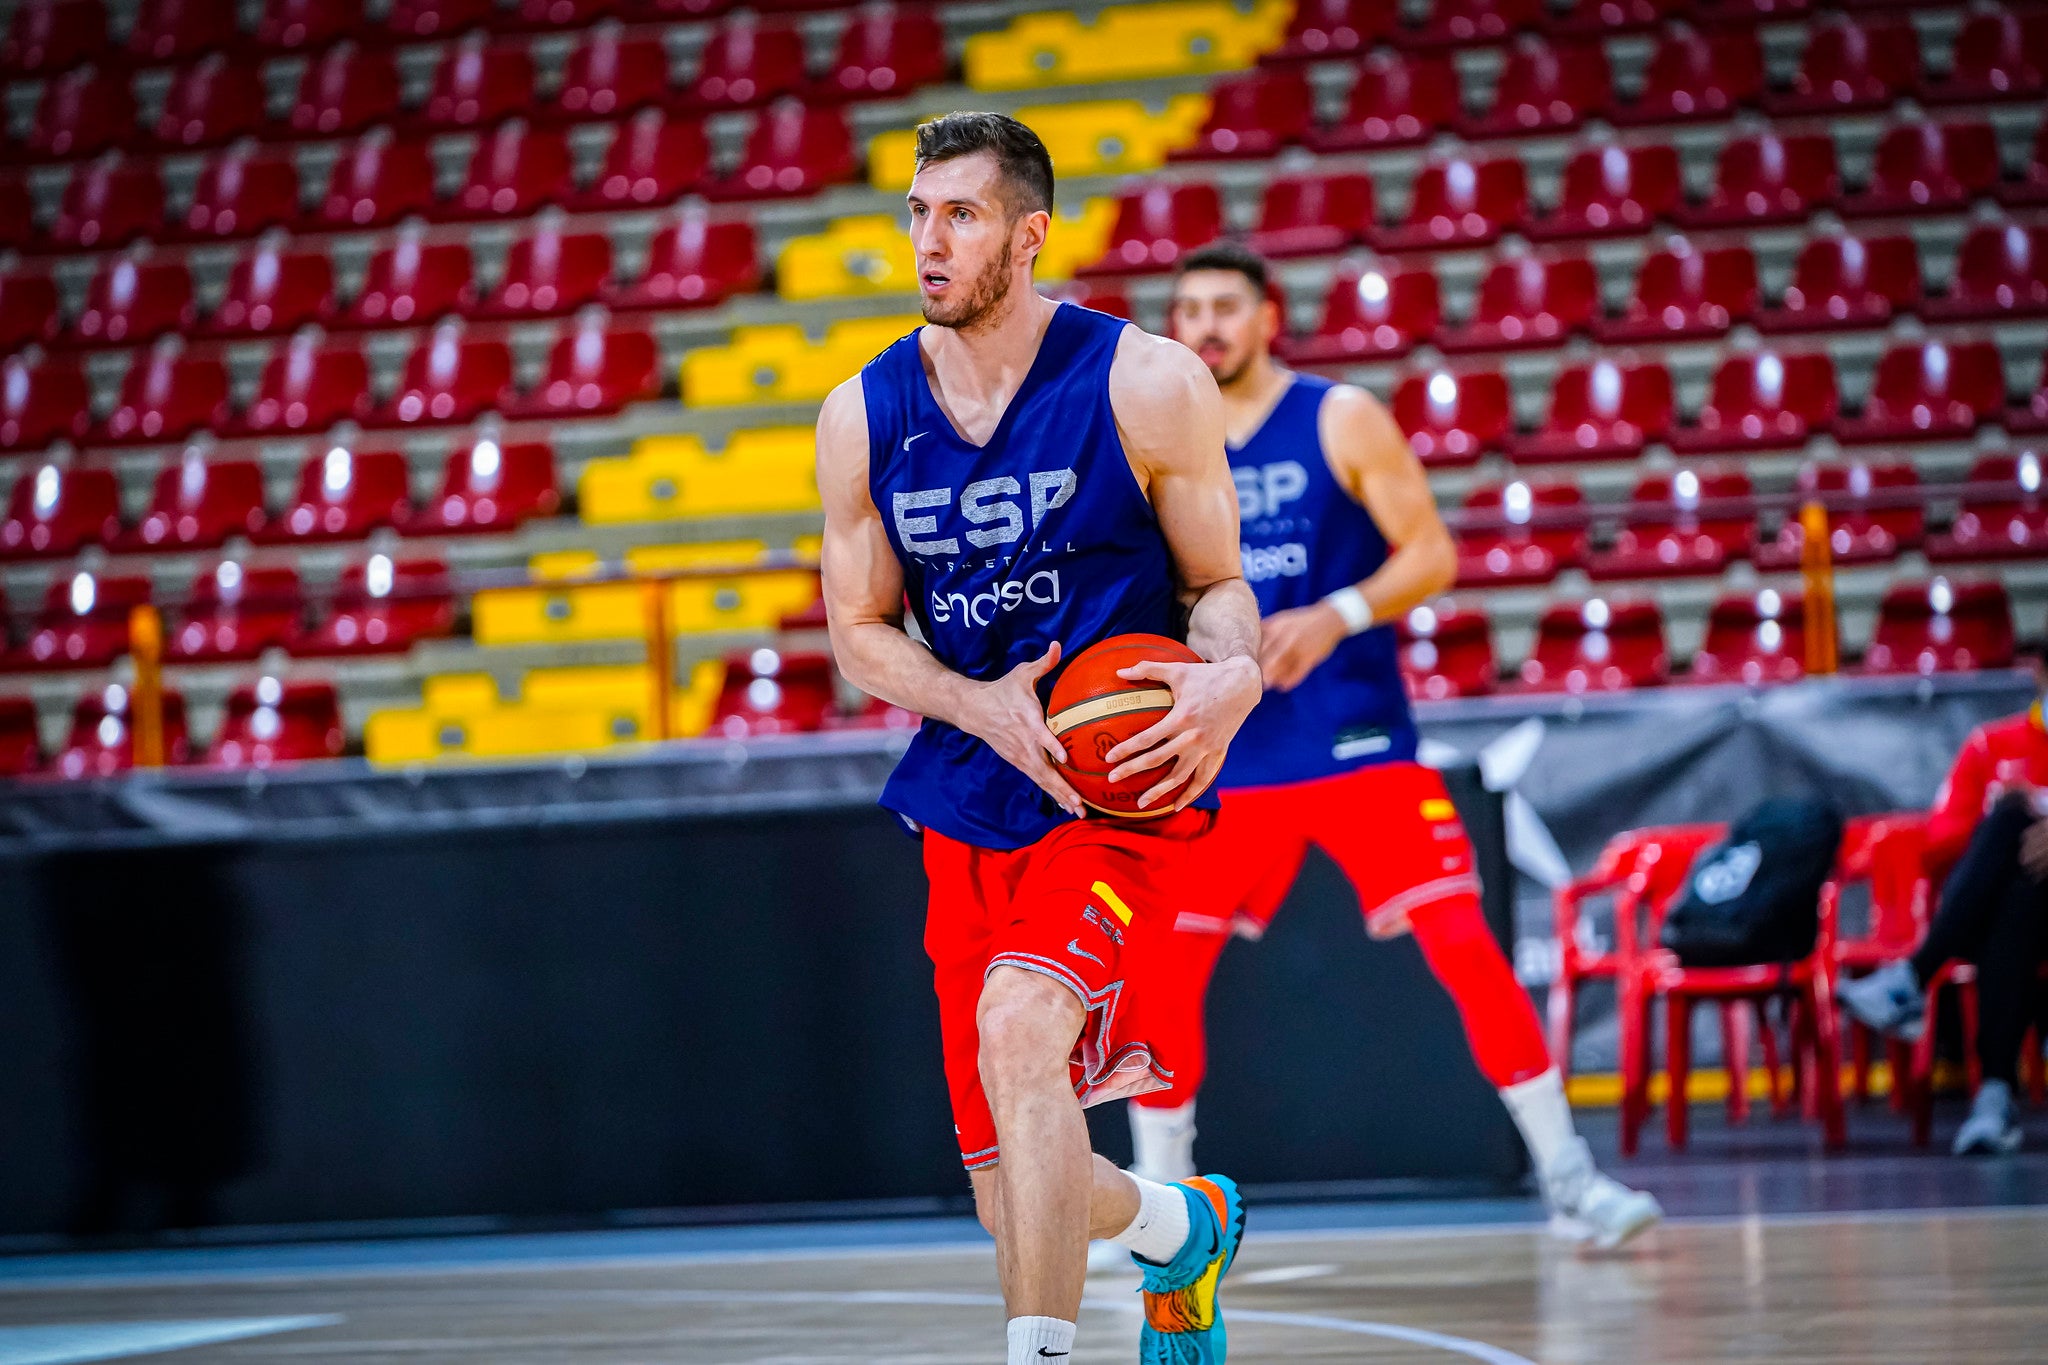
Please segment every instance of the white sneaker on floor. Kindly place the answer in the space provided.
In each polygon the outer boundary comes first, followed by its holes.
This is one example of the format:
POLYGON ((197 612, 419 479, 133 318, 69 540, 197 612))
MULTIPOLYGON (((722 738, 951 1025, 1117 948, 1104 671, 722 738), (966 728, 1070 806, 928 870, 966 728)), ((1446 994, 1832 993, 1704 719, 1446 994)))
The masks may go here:
POLYGON ((1550 1234, 1566 1241, 1604 1251, 1616 1249, 1655 1225, 1664 1215, 1660 1204, 1653 1195, 1632 1189, 1598 1171, 1582 1138, 1577 1143, 1576 1158, 1543 1182, 1543 1196, 1550 1213, 1550 1234))
POLYGON ((1988 1080, 1983 1082, 1973 1100, 1971 1111, 1956 1136, 1952 1150, 1955 1155, 2006 1155, 2017 1151, 2023 1143, 2023 1133, 2017 1121, 2017 1107, 2008 1085, 2002 1081, 1988 1080))

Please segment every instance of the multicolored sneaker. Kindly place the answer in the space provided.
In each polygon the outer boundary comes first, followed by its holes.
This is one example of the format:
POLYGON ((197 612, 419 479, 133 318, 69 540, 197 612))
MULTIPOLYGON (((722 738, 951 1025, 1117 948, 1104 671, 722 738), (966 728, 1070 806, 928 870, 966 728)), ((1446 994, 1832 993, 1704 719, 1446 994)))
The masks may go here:
POLYGON ((1144 1321, 1140 1342, 1140 1365, 1222 1365, 1226 1357, 1226 1333, 1217 1299, 1220 1281, 1230 1268, 1243 1236, 1246 1215, 1236 1186, 1229 1178, 1213 1174, 1175 1183, 1190 1205, 1190 1235, 1173 1260, 1161 1266, 1133 1257, 1143 1274, 1144 1321))

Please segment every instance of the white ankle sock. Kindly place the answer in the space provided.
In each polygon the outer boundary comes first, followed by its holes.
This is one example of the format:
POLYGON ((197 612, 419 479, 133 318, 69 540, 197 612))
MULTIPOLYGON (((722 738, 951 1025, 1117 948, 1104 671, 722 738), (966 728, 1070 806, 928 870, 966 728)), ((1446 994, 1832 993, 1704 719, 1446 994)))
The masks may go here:
POLYGON ((1188 1240, 1191 1226, 1186 1197, 1180 1188, 1155 1182, 1127 1172, 1139 1189, 1140 1207, 1130 1225, 1111 1239, 1145 1260, 1162 1265, 1172 1261, 1188 1240))
POLYGON ((1500 1095, 1527 1146, 1539 1178, 1547 1182, 1562 1169, 1578 1161, 1580 1149, 1560 1072, 1554 1067, 1533 1078, 1501 1089, 1500 1095))
POLYGON ((1076 1333, 1076 1325, 1072 1322, 1049 1317, 1034 1316, 1008 1319, 1008 1365, 1046 1365, 1050 1361, 1066 1360, 1071 1355, 1076 1333))
POLYGON ((1175 1108, 1153 1108, 1131 1102, 1128 1107, 1134 1154, 1131 1169, 1154 1181, 1167 1182, 1185 1179, 1197 1173, 1192 1154, 1195 1137, 1195 1100, 1190 1100, 1175 1108))

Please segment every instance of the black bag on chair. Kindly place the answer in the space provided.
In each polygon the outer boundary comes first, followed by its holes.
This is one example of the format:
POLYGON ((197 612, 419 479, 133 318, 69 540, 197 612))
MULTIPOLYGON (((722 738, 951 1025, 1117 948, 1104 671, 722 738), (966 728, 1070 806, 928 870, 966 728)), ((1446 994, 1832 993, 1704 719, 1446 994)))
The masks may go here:
POLYGON ((1818 936, 1818 897, 1833 868, 1843 833, 1842 815, 1821 801, 1776 797, 1758 804, 1736 822, 1723 841, 1702 853, 1691 870, 1683 895, 1667 914, 1662 933, 1662 945, 1676 953, 1682 965, 1704 967, 1753 965, 1794 961, 1812 953, 1818 936))

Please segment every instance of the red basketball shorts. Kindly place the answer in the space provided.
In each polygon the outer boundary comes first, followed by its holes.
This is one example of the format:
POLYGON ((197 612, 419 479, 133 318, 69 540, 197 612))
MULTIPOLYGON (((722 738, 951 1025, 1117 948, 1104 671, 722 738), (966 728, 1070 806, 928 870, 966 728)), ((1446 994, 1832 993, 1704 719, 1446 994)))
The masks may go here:
POLYGON ((1011 852, 978 848, 927 830, 922 838, 930 891, 925 944, 935 970, 946 1074, 963 1162, 970 1171, 995 1164, 999 1153, 994 1123, 979 1074, 977 1012, 985 978, 998 965, 1041 973, 1072 989, 1088 1013, 1071 1059, 1074 1088, 1084 1107, 1163 1088, 1173 1080, 1170 1066, 1150 1042, 1143 1021, 1146 952, 1170 939, 1175 916, 1187 902, 1184 877, 1188 854, 1216 824, 1213 813, 1190 809, 1157 820, 1129 823, 1094 818, 1065 824, 1034 844, 1011 852))

